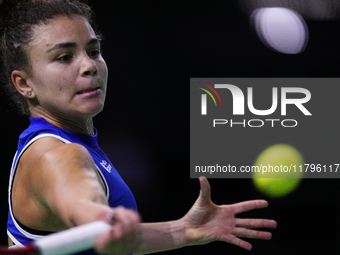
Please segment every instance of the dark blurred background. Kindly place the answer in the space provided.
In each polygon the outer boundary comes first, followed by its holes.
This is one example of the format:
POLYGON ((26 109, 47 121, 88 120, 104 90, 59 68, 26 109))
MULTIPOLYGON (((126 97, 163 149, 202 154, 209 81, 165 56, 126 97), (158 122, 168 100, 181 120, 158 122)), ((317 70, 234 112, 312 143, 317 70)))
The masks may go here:
MULTIPOLYGON (((147 222, 173 220, 181 217, 187 212, 198 196, 200 182, 189 177, 189 77, 339 77, 339 59, 340 58, 338 8, 330 8, 333 15, 305 16, 309 31, 309 42, 305 51, 294 56, 275 52, 264 46, 250 28, 249 14, 254 6, 235 1, 166 2, 162 1, 116 1, 92 0, 91 4, 97 14, 96 20, 104 36, 103 53, 109 68, 109 79, 107 99, 104 111, 95 118, 95 125, 99 132, 99 143, 134 193, 143 219, 147 222)), ((255 217, 272 218, 278 221, 278 228, 272 231, 274 238, 270 241, 252 241, 253 249, 250 253, 232 245, 218 242, 198 247, 190 247, 164 253, 169 254, 330 254, 339 253, 340 233, 339 179, 304 179, 294 192, 283 198, 272 199, 258 192, 250 179, 211 179, 213 201, 218 204, 227 204, 257 198, 268 199, 269 208, 246 213, 239 217, 255 217)), ((8 105, 5 96, 1 94, 2 119, 1 126, 2 161, 0 197, 1 201, 0 242, 6 245, 7 187, 9 172, 19 134, 28 126, 28 120, 17 115, 8 105)), ((328 141, 324 141, 322 152, 332 149, 327 147, 328 141)), ((332 109, 333 113, 330 117, 337 118, 337 109, 332 109)), ((340 136, 334 131, 333 140, 338 140, 340 136)), ((278 7, 286 1, 276 1, 278 7)), ((265 0, 257 3, 266 6, 265 0)), ((319 0, 320 4, 329 2, 319 0)))

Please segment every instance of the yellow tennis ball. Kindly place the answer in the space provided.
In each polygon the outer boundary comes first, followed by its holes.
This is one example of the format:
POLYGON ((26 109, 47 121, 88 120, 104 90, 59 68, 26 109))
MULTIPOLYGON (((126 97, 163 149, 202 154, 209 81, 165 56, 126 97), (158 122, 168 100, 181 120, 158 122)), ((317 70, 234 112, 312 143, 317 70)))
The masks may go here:
POLYGON ((303 175, 303 169, 304 159, 300 152, 292 146, 287 144, 277 144, 269 147, 262 152, 257 158, 254 164, 254 169, 259 170, 253 173, 253 181, 258 190, 272 198, 285 196, 294 190, 298 185, 303 175))

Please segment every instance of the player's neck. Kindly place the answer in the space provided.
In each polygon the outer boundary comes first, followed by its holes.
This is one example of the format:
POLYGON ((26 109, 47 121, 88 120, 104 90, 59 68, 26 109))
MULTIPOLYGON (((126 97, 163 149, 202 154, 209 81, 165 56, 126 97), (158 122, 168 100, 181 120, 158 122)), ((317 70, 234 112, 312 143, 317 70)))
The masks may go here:
POLYGON ((76 116, 70 116, 64 117, 52 115, 45 111, 34 111, 30 113, 32 117, 39 117, 43 118, 52 125, 60 128, 63 129, 79 133, 90 135, 94 135, 94 130, 93 119, 91 118, 80 118, 76 116))

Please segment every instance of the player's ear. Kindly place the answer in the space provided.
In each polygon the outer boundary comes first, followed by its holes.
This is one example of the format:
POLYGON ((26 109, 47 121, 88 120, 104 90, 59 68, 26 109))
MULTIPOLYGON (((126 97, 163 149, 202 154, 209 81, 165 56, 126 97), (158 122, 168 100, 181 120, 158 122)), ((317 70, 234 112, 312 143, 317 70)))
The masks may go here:
POLYGON ((27 73, 27 72, 19 70, 14 70, 11 75, 11 77, 12 81, 18 92, 22 95, 27 98, 32 98, 34 97, 34 93, 32 88, 29 85, 27 81, 29 76, 27 73))

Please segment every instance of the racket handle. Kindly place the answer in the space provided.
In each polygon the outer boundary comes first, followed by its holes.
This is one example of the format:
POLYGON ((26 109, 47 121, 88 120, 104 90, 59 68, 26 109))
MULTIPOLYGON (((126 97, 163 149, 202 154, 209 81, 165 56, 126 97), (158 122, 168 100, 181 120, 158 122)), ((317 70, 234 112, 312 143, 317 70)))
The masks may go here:
POLYGON ((34 241, 33 245, 39 250, 39 254, 44 255, 64 255, 76 253, 82 251, 93 248, 96 240, 99 235, 103 233, 112 229, 112 225, 109 224, 103 221, 96 221, 91 223, 90 223, 79 226, 63 231, 51 234, 41 239, 38 239, 34 241))

